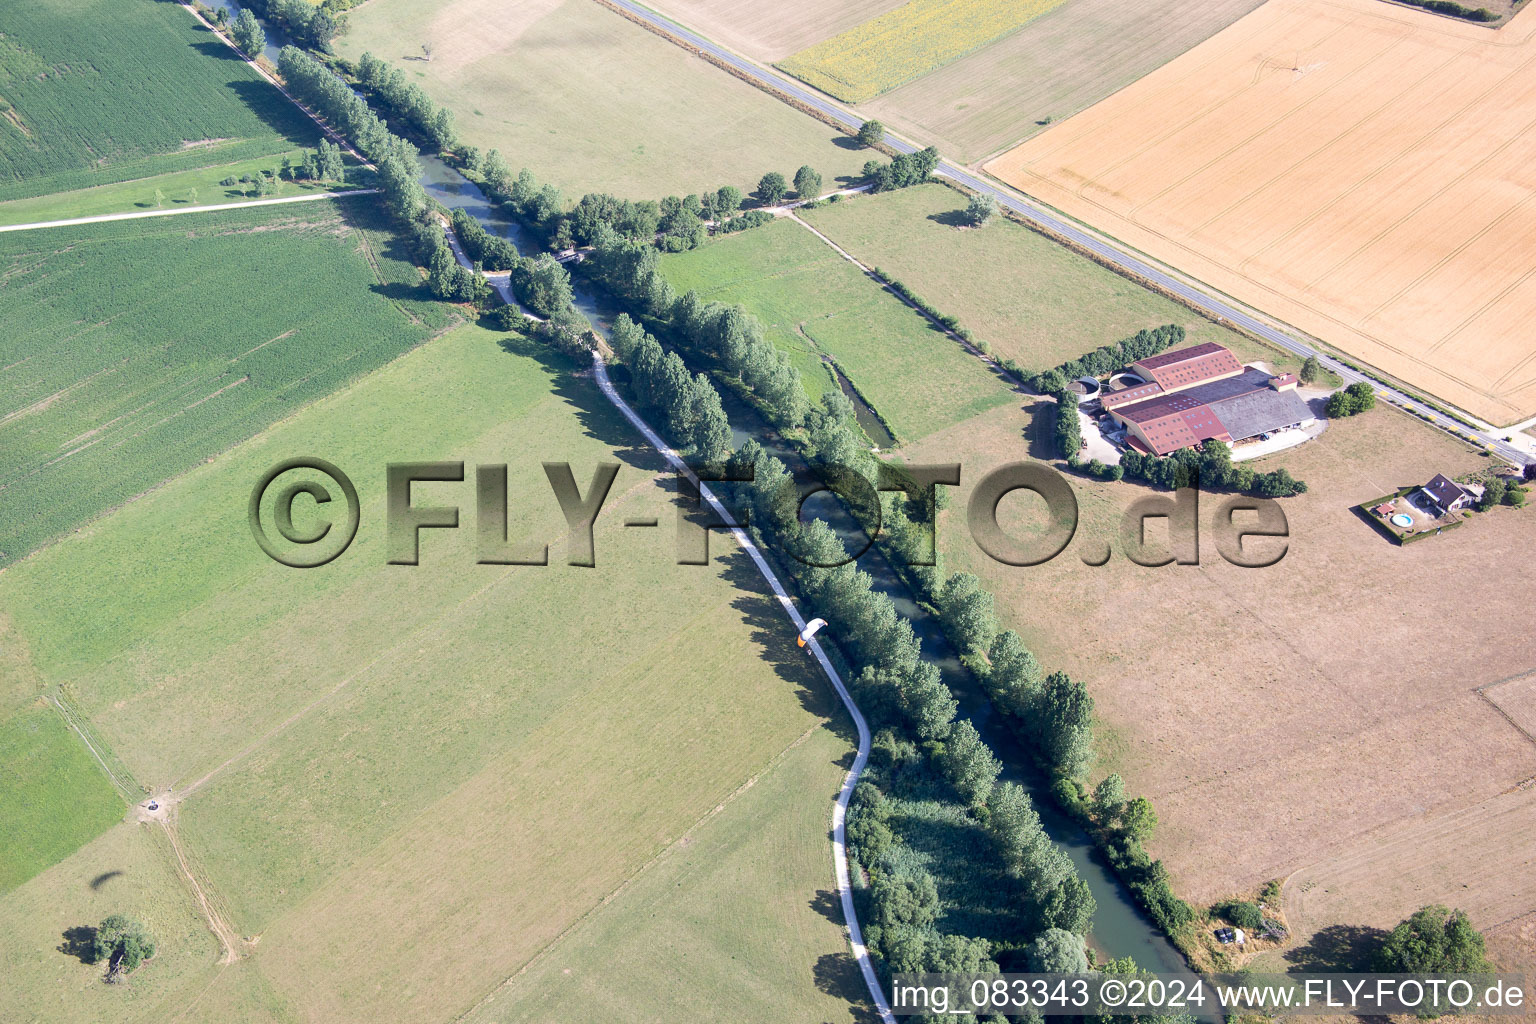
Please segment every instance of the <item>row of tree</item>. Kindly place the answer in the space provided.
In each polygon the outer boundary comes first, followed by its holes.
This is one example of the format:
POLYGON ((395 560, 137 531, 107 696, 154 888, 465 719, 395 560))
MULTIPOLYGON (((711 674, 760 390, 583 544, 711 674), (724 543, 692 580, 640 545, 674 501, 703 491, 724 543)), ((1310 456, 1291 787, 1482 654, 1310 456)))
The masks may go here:
POLYGON ((1064 390, 1069 382, 1083 376, 1101 377, 1112 373, 1138 360, 1147 358, 1182 343, 1185 339, 1185 330, 1181 325, 1167 324, 1154 329, 1142 329, 1133 336, 1099 348, 1080 357, 1039 373, 1033 373, 1014 366, 1007 367, 1018 373, 1031 387, 1043 394, 1054 394, 1064 390))
MULTIPOLYGON (((252 11, 263 20, 280 28, 301 47, 327 52, 338 27, 334 5, 329 3, 317 5, 305 0, 242 0, 242 16, 248 11, 252 11)), ((260 45, 253 50, 242 46, 248 56, 255 57, 260 51, 260 45)))
POLYGON ((867 161, 862 170, 864 180, 871 185, 871 191, 884 192, 928 182, 939 161, 939 152, 932 146, 920 150, 898 155, 886 164, 876 160, 867 161))
POLYGON ((1142 480, 1159 489, 1172 490, 1189 486, 1226 490, 1266 498, 1290 497, 1307 492, 1306 482, 1295 479, 1284 466, 1269 472, 1257 472, 1250 466, 1232 462, 1230 445, 1217 439, 1210 439, 1198 448, 1184 448, 1165 458, 1129 450, 1122 454, 1119 467, 1125 478, 1142 480))
POLYGON ((404 72, 369 53, 364 53, 355 66, 354 73, 358 82, 398 125, 407 125, 425 141, 430 149, 437 151, 452 148, 455 140, 452 113, 445 107, 435 107, 419 84, 407 81, 404 72))

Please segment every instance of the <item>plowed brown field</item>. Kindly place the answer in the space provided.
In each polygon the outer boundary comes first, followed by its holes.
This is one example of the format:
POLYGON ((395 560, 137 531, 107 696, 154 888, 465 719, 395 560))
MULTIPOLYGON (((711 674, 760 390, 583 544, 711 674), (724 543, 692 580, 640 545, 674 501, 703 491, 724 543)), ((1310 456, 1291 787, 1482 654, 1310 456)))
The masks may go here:
POLYGON ((1536 317, 1536 14, 1523 12, 1497 31, 1373 0, 1274 0, 1150 76, 989 163, 986 169, 1027 192, 1438 397, 1500 424, 1536 413, 1536 341, 1524 327, 1536 317))

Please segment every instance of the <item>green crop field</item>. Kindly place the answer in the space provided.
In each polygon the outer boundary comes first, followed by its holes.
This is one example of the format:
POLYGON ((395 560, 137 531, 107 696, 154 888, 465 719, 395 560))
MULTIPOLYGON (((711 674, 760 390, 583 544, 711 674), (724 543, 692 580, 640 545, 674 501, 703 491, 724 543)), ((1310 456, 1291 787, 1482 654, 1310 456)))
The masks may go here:
POLYGON ((49 540, 259 431, 262 427, 419 343, 449 322, 445 306, 421 300, 417 269, 395 256, 375 199, 362 198, 0 234, 0 315, 10 327, 0 341, 0 481, 7 498, 0 507, 0 564, 11 563, 49 540))
POLYGON ((587 191, 607 191, 632 199, 679 195, 728 184, 752 189, 764 173, 776 169, 790 178, 802 163, 816 167, 828 183, 858 173, 868 157, 838 132, 590 0, 533 0, 509 5, 498 0, 373 0, 345 15, 348 30, 335 41, 339 53, 354 60, 367 51, 405 70, 436 101, 453 111, 457 133, 467 144, 498 148, 514 169, 524 165, 574 198, 587 191))
POLYGON ((0 834, 6 837, 0 849, 0 893, 9 890, 70 853, 123 817, 124 804, 85 747, 51 707, 37 700, 0 721, 0 793, 0 834))
MULTIPOLYGON (((763 957, 806 990, 795 997, 831 1020, 839 1001, 813 989, 819 960, 846 952, 838 923, 809 908, 829 879, 828 819, 846 743, 842 715, 745 557, 717 537, 712 567, 677 566, 671 529, 640 535, 621 526, 628 515, 673 516, 670 476, 590 383, 542 347, 514 336, 467 326, 436 339, 0 575, 0 613, 36 687, 70 680, 80 712, 142 787, 175 794, 175 829, 208 897, 238 936, 260 938, 229 971, 207 974, 193 1011, 197 1019, 436 1021, 467 1013, 604 902, 624 931, 649 926, 651 904, 623 902, 657 866, 723 828, 739 842, 766 843, 750 821, 771 820, 792 861, 759 844, 689 892, 696 909, 736 921, 740 941, 698 948, 700 978, 740 978, 738 957, 763 957), (474 481, 416 485, 414 502, 461 506, 462 529, 423 531, 420 566, 385 564, 384 464, 432 458, 509 464, 511 537, 550 543, 550 566, 476 565, 474 481), (254 480, 276 460, 318 454, 347 471, 359 489, 362 524, 351 550, 319 570, 289 570, 259 552, 245 519, 254 480), (596 529, 596 568, 566 566, 565 524, 539 463, 567 460, 584 491, 596 461, 622 463, 596 529), (376 943, 354 941, 387 919, 403 954, 382 965, 376 943), (741 900, 739 885, 777 893, 769 906, 741 900)), ((46 1005, 64 958, 40 947, 7 980, 0 1018, 46 1005)), ((0 899, 0 922, 57 877, 53 868, 0 899)), ((780 993, 758 988, 742 994, 748 1018, 773 1020, 780 993)), ((99 1006, 81 1000, 48 1015, 49 1021, 93 1021, 99 1006)), ((205 935, 194 952, 212 966, 205 935)))
POLYGON ((865 264, 877 266, 989 343, 998 357, 1011 358, 1030 370, 1044 370, 1147 328, 1171 322, 1185 326, 1189 343, 1212 341, 1231 347, 1241 358, 1266 360, 1277 366, 1294 366, 1294 358, 1222 327, 1028 229, 999 217, 982 229, 959 228, 966 197, 944 185, 934 184, 824 206, 805 213, 804 218, 865 264))
MULTIPOLYGON (((799 224, 782 220, 756 229, 722 237, 693 252, 662 257, 663 272, 679 292, 694 290, 707 299, 743 304, 763 321, 772 341, 797 357, 807 382, 815 380, 814 359, 829 355, 900 440, 912 440, 1011 400, 1008 387, 962 347, 799 224)), ((816 386, 826 387, 824 373, 816 386)))
POLYGON ((905 4, 777 62, 776 67, 845 102, 863 102, 981 48, 1020 29, 1033 20, 1061 5, 1066 0, 1013 0, 1003 4, 993 0, 909 0, 905 4))
POLYGON ((40 0, 7 6, 0 24, 0 200, 55 192, 281 152, 317 141, 317 129, 307 118, 177 4, 152 0, 40 0))

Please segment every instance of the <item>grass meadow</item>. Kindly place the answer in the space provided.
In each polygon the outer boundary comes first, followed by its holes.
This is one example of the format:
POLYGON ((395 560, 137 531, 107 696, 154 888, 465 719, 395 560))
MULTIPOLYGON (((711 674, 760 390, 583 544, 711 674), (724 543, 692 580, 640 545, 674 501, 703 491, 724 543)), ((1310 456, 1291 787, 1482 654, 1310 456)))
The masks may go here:
POLYGON ((868 156, 845 136, 591 0, 527 0, 511 5, 495 0, 453 0, 435 5, 416 0, 372 0, 347 14, 348 31, 335 41, 339 53, 354 60, 367 51, 400 67, 436 101, 452 110, 460 139, 482 148, 498 148, 512 167, 527 166, 541 179, 563 188, 571 199, 587 191, 606 191, 631 199, 690 193, 730 183, 750 191, 764 173, 776 169, 790 178, 802 163, 816 167, 828 183, 859 173, 868 156))
POLYGON ((0 894, 11 889, 67 855, 118 821, 124 813, 124 803, 87 750, 52 707, 35 699, 0 720, 0 789, 6 796, 0 803, 0 833, 7 837, 0 851, 0 894))
POLYGON ((814 377, 814 361, 824 354, 832 358, 900 440, 915 439, 1011 400, 1008 387, 962 347, 803 227, 786 219, 759 228, 721 237, 692 252, 662 257, 663 272, 680 293, 692 289, 706 299, 743 304, 763 321, 772 342, 795 356, 805 378, 824 388, 826 376, 814 377))
MULTIPOLYGON (((0 225, 27 224, 102 215, 235 202, 254 198, 237 179, 266 170, 279 171, 285 155, 296 164, 302 160, 305 150, 296 149, 252 158, 64 192, 0 202, 0 225), (220 183, 231 176, 238 182, 227 187, 220 183), (158 206, 155 197, 158 191, 163 196, 158 206)), ((336 189, 335 183, 278 179, 264 198, 283 197, 336 189)), ((354 158, 346 156, 350 184, 371 185, 372 174, 361 167, 354 158)))
POLYGON ((24 884, 0 895, 0 962, 6 983, 0 986, 0 1020, 57 1024, 163 1024, 168 1021, 284 1021, 280 1016, 255 1012, 261 1005, 256 998, 242 999, 239 1013, 222 1014, 208 997, 209 985, 221 975, 218 946, 189 895, 164 832, 157 826, 122 820, 24 884), (92 927, 112 913, 126 913, 145 924, 158 943, 155 956, 134 973, 128 985, 103 985, 104 966, 87 964, 61 949, 72 930, 92 927))
POLYGON ((804 213, 805 219, 866 265, 878 266, 944 312, 957 317, 1001 357, 1012 358, 1028 369, 1043 370, 1148 328, 1174 322, 1185 326, 1189 344, 1210 341, 1226 345, 1243 357, 1288 366, 1289 356, 1224 328, 1022 226, 998 217, 981 230, 959 227, 966 197, 943 185, 933 184, 826 205, 804 213))
POLYGON ((1002 5, 991 0, 909 0, 905 4, 777 62, 776 67, 847 103, 863 102, 1003 38, 1065 2, 1061 0, 1016 0, 1002 5))
POLYGON ((0 315, 11 327, 0 341, 0 483, 7 495, 0 512, 3 565, 251 435, 275 420, 417 345, 450 321, 443 305, 425 301, 416 268, 398 256, 375 199, 357 199, 0 234, 0 315))
MULTIPOLYGON (((826 826, 847 739, 829 730, 830 698, 749 564, 718 538, 712 568, 676 566, 672 530, 624 531, 626 516, 673 517, 669 476, 588 381, 537 344, 468 326, 436 339, 0 575, 0 605, 39 685, 68 684, 93 728, 146 788, 176 793, 177 829, 205 888, 238 933, 256 942, 198 998, 196 1014, 243 1019, 447 1020, 469 1010, 663 855, 735 814, 733 793, 806 749, 814 786, 773 797, 801 855, 792 868, 760 854, 736 860, 748 877, 780 893, 780 906, 744 905, 724 875, 689 896, 737 922, 815 997, 811 973, 819 957, 844 950, 835 921, 798 909, 829 884, 826 826), (549 542, 548 567, 476 565, 473 481, 416 485, 416 504, 458 504, 462 529, 424 532, 419 567, 385 565, 383 471, 389 461, 446 459, 509 464, 511 539, 549 542), (360 493, 362 525, 352 549, 320 570, 292 570, 266 559, 252 540, 244 512, 252 483, 274 461, 297 454, 319 454, 351 474, 360 493), (596 530, 596 569, 566 566, 565 526, 539 462, 569 461, 582 488, 600 459, 622 463, 596 530), (388 919, 403 956, 381 957, 376 943, 356 941, 388 919), (791 937, 772 927, 782 913, 797 922, 791 937)), ((777 992, 759 990, 752 1016, 771 1020, 777 992)), ((45 975, 32 972, 18 1000, 40 999, 45 975)), ((723 959, 698 969, 725 978, 737 965, 723 959)), ((635 906, 629 928, 646 926, 648 909, 635 906)), ((722 959, 744 951, 726 941, 714 953, 722 959)))
POLYGON ((39 0, 8 6, 0 46, 0 201, 230 162, 315 144, 315 125, 177 4, 152 0, 39 0))
POLYGON ((713 1010, 743 1024, 780 1024, 783 1020, 845 1022, 862 1019, 853 1003, 864 1004, 863 981, 841 935, 826 926, 841 920, 826 835, 826 806, 841 785, 841 739, 819 729, 789 750, 685 837, 644 868, 627 887, 567 932, 530 966, 464 1019, 466 1024, 540 1024, 569 1014, 569 1007, 580 1006, 585 1016, 618 1024, 697 1019, 713 1010), (807 880, 824 879, 818 889, 807 890, 807 880))

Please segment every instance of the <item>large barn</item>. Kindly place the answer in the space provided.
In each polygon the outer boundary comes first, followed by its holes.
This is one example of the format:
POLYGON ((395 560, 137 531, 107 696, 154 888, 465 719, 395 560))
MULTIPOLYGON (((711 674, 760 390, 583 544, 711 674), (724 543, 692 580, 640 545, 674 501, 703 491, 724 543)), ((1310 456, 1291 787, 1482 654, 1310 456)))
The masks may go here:
POLYGON ((1229 350, 1212 342, 1155 356, 1133 363, 1132 369, 1148 381, 1102 397, 1102 408, 1127 430, 1129 444, 1145 453, 1164 455, 1214 439, 1235 443, 1287 428, 1307 426, 1316 418, 1297 392, 1298 380, 1293 374, 1274 375, 1261 369, 1246 369, 1229 350))

